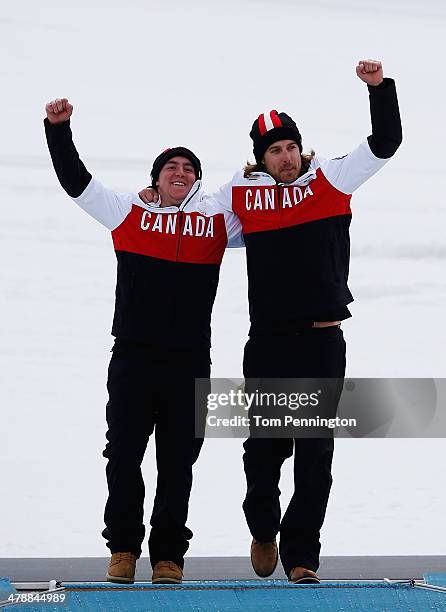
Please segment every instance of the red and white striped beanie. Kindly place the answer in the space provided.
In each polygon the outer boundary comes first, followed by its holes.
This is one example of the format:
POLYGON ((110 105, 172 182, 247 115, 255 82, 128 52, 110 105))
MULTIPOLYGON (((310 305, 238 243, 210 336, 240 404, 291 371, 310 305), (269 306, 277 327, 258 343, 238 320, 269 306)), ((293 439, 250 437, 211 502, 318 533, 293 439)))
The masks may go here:
POLYGON ((281 140, 294 140, 298 146, 301 153, 302 151, 302 137, 293 119, 284 112, 279 113, 275 110, 271 110, 260 115, 254 122, 251 129, 250 136, 254 144, 253 151, 257 163, 261 163, 265 153, 269 146, 275 142, 281 140))

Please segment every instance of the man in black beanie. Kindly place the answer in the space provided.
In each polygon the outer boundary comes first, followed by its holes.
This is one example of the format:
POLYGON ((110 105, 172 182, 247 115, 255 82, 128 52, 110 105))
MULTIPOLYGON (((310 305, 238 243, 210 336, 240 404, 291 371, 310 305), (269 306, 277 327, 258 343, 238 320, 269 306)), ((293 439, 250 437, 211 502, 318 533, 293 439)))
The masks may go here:
POLYGON ((184 147, 178 146, 180 147, 169 148, 165 150, 154 160, 151 172, 152 187, 157 188, 159 185, 159 176, 164 166, 174 158, 178 157, 182 157, 187 159, 193 167, 195 180, 201 180, 202 176, 201 162, 192 151, 184 147))
MULTIPOLYGON (((53 164, 62 187, 77 204, 111 231, 118 266, 115 309, 112 331, 115 338, 108 374, 107 443, 103 454, 108 460, 106 470, 109 493, 104 516, 106 526, 103 535, 112 554, 107 575, 108 581, 130 583, 134 581, 136 561, 140 556, 145 533, 143 510, 145 491, 141 465, 150 435, 155 432, 157 475, 156 493, 152 515, 149 547, 153 583, 178 583, 182 581, 184 559, 192 534, 186 525, 193 467, 204 439, 195 437, 195 378, 207 379, 210 375, 210 324, 222 257, 227 245, 242 246, 240 226, 235 213, 205 204, 201 191, 201 164, 195 154, 187 148, 177 147, 166 150, 156 158, 151 172, 152 184, 159 190, 160 202, 156 205, 145 205, 135 193, 115 193, 93 178, 80 159, 72 139, 70 120, 73 108, 67 99, 58 99, 46 104, 45 132, 53 164)), ((202 409, 196 418, 200 426, 205 419, 206 402, 203 396, 202 409)))

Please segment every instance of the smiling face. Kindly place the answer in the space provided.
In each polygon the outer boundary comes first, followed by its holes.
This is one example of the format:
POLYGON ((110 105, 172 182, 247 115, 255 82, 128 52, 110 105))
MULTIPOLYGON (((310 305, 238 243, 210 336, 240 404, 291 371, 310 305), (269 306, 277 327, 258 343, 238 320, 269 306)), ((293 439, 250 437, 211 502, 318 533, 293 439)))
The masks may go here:
POLYGON ((162 206, 167 206, 178 205, 182 202, 189 192, 196 179, 195 171, 193 165, 186 157, 176 156, 169 160, 162 168, 156 183, 161 198, 162 206))
POLYGON ((266 150, 263 161, 265 167, 267 171, 277 182, 284 183, 289 183, 293 182, 298 178, 301 168, 302 161, 300 152, 297 143, 292 140, 281 140, 275 142, 266 150))

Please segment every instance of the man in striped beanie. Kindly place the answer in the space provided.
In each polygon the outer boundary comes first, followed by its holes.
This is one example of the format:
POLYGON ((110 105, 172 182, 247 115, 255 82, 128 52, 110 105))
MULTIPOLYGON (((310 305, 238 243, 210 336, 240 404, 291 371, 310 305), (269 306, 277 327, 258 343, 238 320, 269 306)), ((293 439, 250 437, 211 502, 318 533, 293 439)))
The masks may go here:
MULTIPOLYGON (((255 391, 258 378, 279 384, 277 379, 294 379, 296 389, 303 385, 298 379, 323 382, 314 389, 322 389, 329 400, 323 406, 329 415, 335 414, 342 389, 346 362, 345 343, 340 323, 351 316, 348 306, 353 300, 348 284, 351 210, 350 201, 354 191, 381 168, 394 154, 403 140, 394 79, 384 78, 381 62, 363 59, 356 67, 356 75, 368 86, 372 133, 347 155, 329 160, 303 153, 301 134, 292 118, 285 113, 272 110, 257 117, 250 132, 256 164, 248 165, 220 190, 218 197, 236 213, 241 221, 247 256, 249 307, 251 324, 248 341, 245 347, 243 367, 247 390, 255 391)), ((260 436, 252 435, 244 444, 244 465, 247 482, 247 491, 243 509, 252 536, 251 557, 254 569, 259 576, 266 577, 274 571, 279 556, 289 580, 293 582, 318 582, 316 572, 319 566, 320 536, 332 482, 331 468, 334 445, 332 431, 313 430, 306 438, 299 432, 286 432, 280 439, 271 428, 260 436), (279 479, 283 462, 294 455, 294 493, 283 516, 279 502, 279 479), (279 551, 275 540, 280 533, 279 551)))

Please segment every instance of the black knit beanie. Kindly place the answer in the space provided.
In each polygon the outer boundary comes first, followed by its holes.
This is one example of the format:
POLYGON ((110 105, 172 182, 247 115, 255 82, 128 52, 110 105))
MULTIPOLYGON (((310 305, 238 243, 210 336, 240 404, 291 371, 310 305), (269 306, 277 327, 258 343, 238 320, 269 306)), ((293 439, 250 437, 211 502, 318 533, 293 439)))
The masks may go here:
POLYGON ((301 135, 293 119, 283 112, 279 113, 275 110, 260 115, 254 122, 251 129, 250 136, 254 144, 253 151, 257 163, 260 164, 268 147, 276 141, 289 139, 295 141, 299 147, 299 151, 302 152, 302 140, 301 135))
POLYGON ((163 167, 168 161, 174 157, 179 156, 187 158, 191 163, 194 169, 196 180, 200 180, 202 176, 201 163, 197 156, 190 150, 184 147, 179 146, 179 147, 170 148, 163 151, 155 160, 151 171, 152 187, 156 189, 156 182, 163 167))

